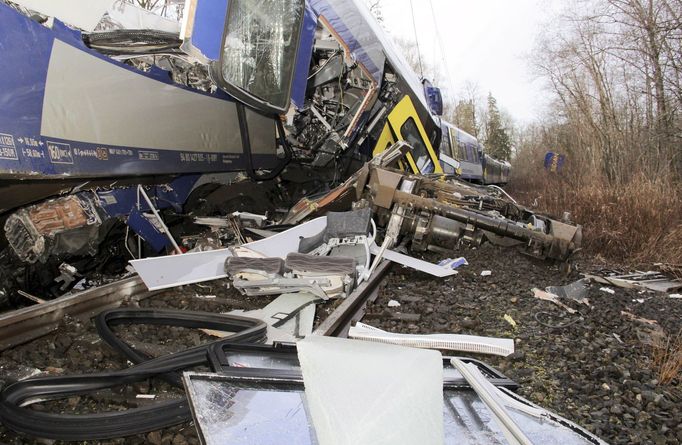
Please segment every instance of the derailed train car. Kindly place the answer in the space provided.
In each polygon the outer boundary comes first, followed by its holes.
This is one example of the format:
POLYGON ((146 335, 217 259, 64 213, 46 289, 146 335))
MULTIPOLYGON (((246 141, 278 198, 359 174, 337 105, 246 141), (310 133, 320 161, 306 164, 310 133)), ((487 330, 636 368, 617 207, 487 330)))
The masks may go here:
POLYGON ((442 139, 439 150, 445 173, 455 174, 455 168, 451 166, 454 162, 458 164, 460 169, 459 178, 478 184, 495 185, 503 185, 508 182, 511 172, 511 166, 508 162, 498 160, 485 153, 483 145, 473 136, 447 122, 442 121, 442 139))
POLYGON ((236 1, 194 0, 186 2, 183 25, 163 23, 123 2, 94 0, 84 13, 63 6, 69 2, 0 1, 0 168, 0 277, 0 294, 13 298, 17 288, 49 297, 68 291, 83 275, 120 273, 131 256, 150 255, 167 250, 178 250, 151 212, 161 211, 171 233, 191 233, 193 216, 225 214, 238 210, 265 212, 293 203, 302 196, 325 192, 345 179, 374 154, 403 139, 413 146, 402 166, 412 172, 442 173, 437 151, 442 132, 432 112, 435 89, 425 87, 362 4, 338 0, 236 1), (107 13, 102 20, 92 20, 99 7, 107 13), (131 242, 134 232, 146 242, 131 242))

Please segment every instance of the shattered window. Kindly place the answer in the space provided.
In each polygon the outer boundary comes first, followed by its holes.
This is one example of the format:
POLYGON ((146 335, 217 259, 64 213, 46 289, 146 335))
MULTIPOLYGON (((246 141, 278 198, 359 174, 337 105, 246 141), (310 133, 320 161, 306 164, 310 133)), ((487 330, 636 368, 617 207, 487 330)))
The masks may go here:
POLYGON ((276 107, 283 109, 287 108, 296 58, 299 28, 303 13, 303 3, 299 0, 235 0, 230 3, 230 10, 223 52, 222 73, 225 81, 276 107))
POLYGON ((401 128, 400 132, 402 136, 413 148, 412 154, 416 162, 419 171, 423 173, 428 173, 433 171, 433 164, 431 160, 425 143, 421 135, 413 118, 409 117, 404 123, 401 128))

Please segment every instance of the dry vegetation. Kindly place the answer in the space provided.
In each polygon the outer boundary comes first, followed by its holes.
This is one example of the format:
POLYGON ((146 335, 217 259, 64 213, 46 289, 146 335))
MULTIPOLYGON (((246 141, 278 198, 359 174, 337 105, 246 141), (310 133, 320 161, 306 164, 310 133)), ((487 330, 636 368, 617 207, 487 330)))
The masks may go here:
POLYGON ((665 384, 671 383, 675 379, 682 374, 682 329, 674 336, 663 336, 652 345, 652 354, 651 356, 653 367, 658 373, 658 379, 660 383, 665 384))
POLYGON ((555 101, 545 121, 527 128, 518 141, 514 175, 510 189, 524 201, 557 216, 570 211, 574 220, 584 226, 584 247, 594 254, 629 264, 660 262, 681 264, 682 252, 682 0, 574 0, 540 38, 534 61, 538 74, 548 82, 555 101), (558 173, 547 173, 543 167, 544 155, 550 151, 566 155, 565 168, 558 173))
POLYGON ((570 212, 573 220, 583 225, 583 247, 589 252, 620 263, 632 265, 658 263, 678 264, 682 258, 682 194, 679 183, 669 178, 649 178, 639 174, 626 183, 612 184, 593 172, 566 172, 560 175, 544 172, 541 164, 532 168, 533 161, 523 164, 517 159, 517 168, 508 190, 526 204, 560 218, 565 211, 570 212))

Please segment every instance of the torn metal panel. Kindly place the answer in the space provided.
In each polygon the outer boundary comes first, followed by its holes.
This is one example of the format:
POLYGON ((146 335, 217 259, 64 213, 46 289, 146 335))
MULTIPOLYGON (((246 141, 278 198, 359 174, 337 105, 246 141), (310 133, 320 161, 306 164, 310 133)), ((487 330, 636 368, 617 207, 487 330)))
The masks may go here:
POLYGON ((319 336, 309 336, 297 344, 304 382, 307 403, 319 443, 339 445, 375 445, 400 443, 437 445, 443 443, 443 395, 442 388, 443 370, 440 352, 436 352, 319 336))
POLYGON ((435 334, 423 335, 392 333, 384 331, 362 323, 357 322, 355 326, 351 327, 348 336, 353 339, 420 348, 459 351, 473 353, 507 356, 514 353, 514 339, 509 339, 453 334, 435 334))
POLYGON ((637 272, 627 274, 612 272, 585 274, 586 279, 587 278, 603 284, 608 284, 622 288, 639 289, 644 289, 663 293, 667 293, 682 289, 682 280, 676 279, 672 279, 661 272, 650 271, 648 272, 637 272))
POLYGON ((78 28, 88 31, 93 31, 96 27, 104 15, 111 7, 115 0, 89 0, 85 1, 81 0, 11 0, 15 3, 44 15, 56 18, 78 28))
MULTIPOLYGON (((150 290, 156 290, 217 279, 227 277, 224 268, 225 262, 232 254, 228 248, 219 250, 136 260, 130 262, 150 290)), ((310 237, 323 231, 326 226, 326 217, 320 217, 263 240, 256 241, 242 246, 268 257, 277 257, 284 258, 291 252, 297 252, 300 237, 310 237)))

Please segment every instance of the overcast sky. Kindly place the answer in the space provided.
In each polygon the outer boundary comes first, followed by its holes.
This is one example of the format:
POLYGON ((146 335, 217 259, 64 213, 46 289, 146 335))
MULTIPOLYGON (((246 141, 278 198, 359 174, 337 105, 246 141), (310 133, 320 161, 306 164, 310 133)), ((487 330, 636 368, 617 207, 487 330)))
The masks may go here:
MULTIPOLYGON (((452 82, 442 81, 440 87, 448 92, 455 88, 455 96, 460 96, 465 82, 470 81, 477 84, 479 92, 484 98, 490 90, 500 106, 510 112, 518 123, 527 123, 542 115, 546 101, 541 82, 534 80, 527 58, 532 51, 536 37, 558 6, 553 0, 412 0, 419 43, 423 59, 432 65, 437 64, 445 74, 442 52, 444 52, 452 82), (436 27, 440 35, 444 50, 440 49, 436 35, 436 27), (435 27, 431 4, 435 13, 435 27)), ((381 4, 385 28, 394 36, 413 41, 415 37, 409 0, 383 0, 381 4)))

